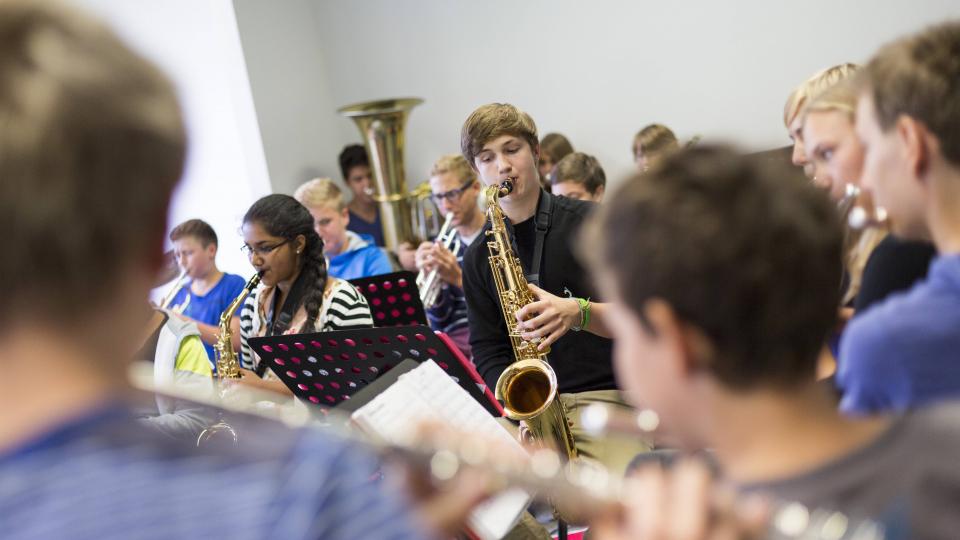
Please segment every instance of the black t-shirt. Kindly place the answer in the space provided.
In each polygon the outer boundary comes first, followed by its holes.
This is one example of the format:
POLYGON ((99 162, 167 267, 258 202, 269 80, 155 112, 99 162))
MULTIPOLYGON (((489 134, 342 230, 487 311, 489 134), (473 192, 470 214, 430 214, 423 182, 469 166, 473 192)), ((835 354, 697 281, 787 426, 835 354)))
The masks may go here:
POLYGON ((897 238, 892 234, 886 236, 875 248, 871 254, 864 269, 861 285, 854 304, 855 313, 860 314, 874 304, 883 300, 892 293, 910 288, 918 281, 926 277, 929 265, 936 254, 935 248, 930 243, 907 241, 897 238))
MULTIPOLYGON (((467 250, 464 259, 463 279, 470 331, 470 340, 477 370, 491 389, 506 366, 515 360, 489 264, 486 234, 480 234, 467 250)), ((544 238, 543 255, 539 272, 540 287, 555 295, 588 298, 595 302, 600 301, 583 268, 575 258, 571 250, 581 223, 594 207, 594 203, 557 197, 542 191, 541 196, 553 197, 551 225, 544 238)), ((575 332, 570 331, 552 345, 548 360, 557 375, 560 392, 566 393, 616 388, 611 362, 612 342, 587 331, 575 332)), ((516 254, 526 272, 530 272, 536 236, 535 217, 513 226, 516 254)), ((489 223, 483 230, 489 230, 489 223)))
POLYGON ((737 486, 742 492, 764 494, 780 501, 794 501, 816 508, 842 512, 854 520, 868 518, 876 521, 885 528, 886 538, 934 539, 955 538, 960 527, 960 512, 956 512, 960 493, 960 404, 947 402, 908 413, 895 421, 887 431, 868 444, 795 476, 737 486))

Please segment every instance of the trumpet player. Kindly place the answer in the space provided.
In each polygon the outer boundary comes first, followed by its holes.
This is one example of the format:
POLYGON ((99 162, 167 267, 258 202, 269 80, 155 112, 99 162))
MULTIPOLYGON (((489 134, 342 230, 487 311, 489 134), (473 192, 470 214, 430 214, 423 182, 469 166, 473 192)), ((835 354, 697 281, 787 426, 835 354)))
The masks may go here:
MULTIPOLYGON (((606 304, 599 303, 582 267, 574 258, 570 242, 582 222, 595 207, 595 203, 554 196, 541 188, 538 166, 540 151, 536 125, 529 115, 510 104, 490 104, 477 108, 464 123, 461 134, 461 152, 485 186, 499 185, 509 179, 514 189, 499 200, 514 247, 536 300, 514 313, 523 341, 538 343, 540 350, 552 347, 548 361, 556 374, 560 401, 572 426, 570 430, 579 456, 598 460, 612 470, 622 472, 631 458, 650 447, 644 441, 621 441, 601 443, 583 431, 579 424, 579 410, 588 404, 599 403, 622 408, 627 407, 615 383, 611 362, 611 343, 605 320, 606 304)), ((489 247, 481 237, 471 245, 465 254, 463 280, 474 363, 488 386, 495 389, 499 377, 514 358, 512 338, 508 333, 495 280, 488 261, 489 247)))
POLYGON ((432 329, 444 332, 451 337, 467 358, 471 357, 466 303, 464 297, 462 264, 465 250, 479 235, 484 223, 484 215, 477 205, 480 188, 476 173, 461 155, 447 155, 442 157, 433 165, 429 180, 433 199, 441 214, 450 217, 449 242, 423 242, 418 246, 415 257, 417 270, 424 276, 434 275, 435 287, 439 287, 435 300, 431 306, 425 305, 428 321, 432 329))
MULTIPOLYGON (((213 228, 206 222, 198 219, 191 219, 178 225, 171 231, 169 238, 173 244, 175 256, 179 265, 189 281, 178 290, 170 302, 169 313, 186 321, 195 323, 199 331, 207 357, 211 360, 212 368, 215 356, 213 346, 216 342, 219 334, 218 324, 221 313, 244 288, 245 280, 242 276, 221 271, 216 264, 216 257, 218 250, 218 237, 213 228)), ((239 334, 239 320, 236 319, 234 331, 239 334)))

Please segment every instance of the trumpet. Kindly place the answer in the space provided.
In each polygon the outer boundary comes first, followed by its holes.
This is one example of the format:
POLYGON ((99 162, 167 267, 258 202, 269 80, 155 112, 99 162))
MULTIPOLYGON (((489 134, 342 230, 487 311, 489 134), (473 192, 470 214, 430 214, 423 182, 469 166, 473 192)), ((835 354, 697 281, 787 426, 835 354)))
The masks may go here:
MULTIPOLYGON (((183 281, 187 276, 187 272, 183 270, 169 291, 163 298, 159 305, 160 309, 168 309, 172 301, 183 287, 183 281)), ((191 297, 189 293, 184 303, 177 307, 176 312, 181 313, 189 304, 191 297)))
MULTIPOLYGON (((416 284, 420 292, 420 298, 424 307, 428 309, 435 305, 442 283, 438 274, 438 268, 435 268, 425 275, 424 269, 420 271, 416 280, 416 284)), ((451 212, 446 214, 445 220, 435 241, 435 244, 440 245, 454 253, 460 249, 461 242, 456 230, 452 226, 452 222, 454 214, 451 212)))

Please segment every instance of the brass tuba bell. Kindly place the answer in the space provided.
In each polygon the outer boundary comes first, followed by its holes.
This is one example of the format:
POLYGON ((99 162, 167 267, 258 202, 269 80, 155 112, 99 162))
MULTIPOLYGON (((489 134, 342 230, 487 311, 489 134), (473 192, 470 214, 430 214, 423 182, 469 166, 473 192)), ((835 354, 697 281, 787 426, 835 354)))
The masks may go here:
POLYGON ((404 129, 410 110, 424 101, 419 98, 400 98, 359 103, 341 108, 338 112, 353 119, 363 138, 376 185, 373 195, 374 200, 378 202, 386 247, 394 252, 400 244, 413 238, 416 218, 420 214, 414 210, 416 200, 423 200, 408 192, 404 170, 403 153, 405 140, 404 129))

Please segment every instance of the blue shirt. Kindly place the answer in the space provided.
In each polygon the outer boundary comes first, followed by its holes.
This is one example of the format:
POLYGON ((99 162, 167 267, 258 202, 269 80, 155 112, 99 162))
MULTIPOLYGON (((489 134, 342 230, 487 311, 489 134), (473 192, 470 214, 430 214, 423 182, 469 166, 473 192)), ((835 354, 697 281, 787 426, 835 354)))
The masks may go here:
POLYGON ((330 258, 328 262, 328 274, 344 280, 349 280, 366 277, 390 273, 394 270, 388 257, 383 249, 371 243, 372 239, 368 236, 362 236, 358 239, 355 235, 349 241, 347 248, 344 252, 330 258))
POLYGON ((229 420, 240 436, 240 444, 201 446, 175 441, 137 423, 126 406, 116 405, 80 417, 0 456, 0 520, 3 538, 22 539, 70 538, 80 540, 200 538, 260 539, 271 538, 347 540, 359 538, 408 539, 428 537, 414 527, 403 497, 369 478, 376 465, 363 450, 318 433, 292 430, 265 420, 232 415, 229 420))
POLYGON ((836 382, 843 393, 840 410, 853 414, 869 414, 884 411, 902 411, 960 395, 960 254, 938 256, 931 264, 927 278, 905 293, 898 293, 851 321, 844 333, 836 382))
MULTIPOLYGON (((219 282, 204 295, 195 294, 190 289, 190 283, 183 286, 174 297, 170 305, 172 310, 179 311, 179 307, 186 303, 189 296, 189 301, 181 313, 194 320, 205 324, 218 325, 221 314, 242 291, 245 284, 245 279, 238 275, 224 273, 219 282)), ((204 342, 204 346, 212 363, 215 363, 215 353, 212 345, 204 342)))
POLYGON ((367 236, 371 237, 374 244, 381 247, 385 246, 384 236, 379 208, 377 208, 374 222, 368 222, 353 212, 349 210, 349 217, 348 230, 352 231, 362 236, 367 236))

